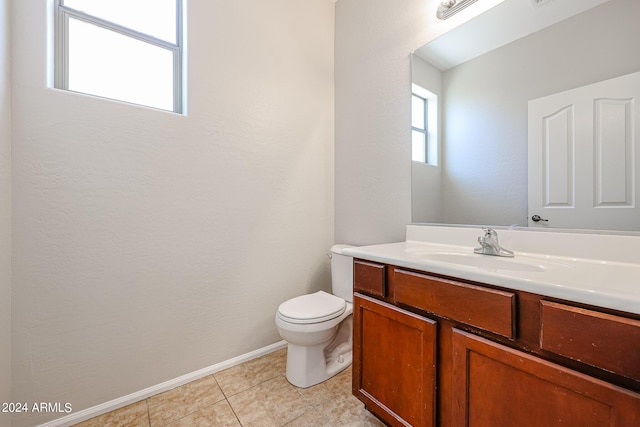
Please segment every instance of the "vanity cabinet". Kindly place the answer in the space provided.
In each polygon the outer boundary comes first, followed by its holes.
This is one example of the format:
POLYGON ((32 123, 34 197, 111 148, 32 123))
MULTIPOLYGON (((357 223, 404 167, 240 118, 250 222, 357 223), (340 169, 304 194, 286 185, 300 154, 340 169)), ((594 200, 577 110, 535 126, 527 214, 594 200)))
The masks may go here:
POLYGON ((356 259, 354 265, 354 347, 353 392, 369 410, 389 425, 473 427, 516 426, 597 426, 636 427, 640 425, 640 316, 584 306, 539 295, 356 259))

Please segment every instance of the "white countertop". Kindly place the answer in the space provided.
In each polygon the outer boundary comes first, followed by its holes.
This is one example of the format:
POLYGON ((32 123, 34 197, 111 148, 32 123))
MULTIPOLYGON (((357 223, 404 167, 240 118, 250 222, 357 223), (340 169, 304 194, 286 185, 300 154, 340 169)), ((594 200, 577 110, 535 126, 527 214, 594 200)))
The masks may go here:
MULTIPOLYGON (((343 254, 362 259, 463 279, 514 289, 586 304, 640 314, 640 262, 623 262, 607 259, 570 257, 558 254, 550 255, 530 252, 518 251, 516 247, 504 247, 515 251, 515 257, 507 258, 474 254, 473 250, 474 246, 465 246, 442 243, 442 239, 433 239, 441 241, 435 242, 409 240, 404 242, 347 248, 343 250, 343 254)), ((563 236, 548 236, 555 241, 561 243, 563 236)), ((517 240, 522 236, 517 236, 511 243, 517 246, 517 240)), ((481 235, 477 230, 471 230, 474 236, 481 235)))

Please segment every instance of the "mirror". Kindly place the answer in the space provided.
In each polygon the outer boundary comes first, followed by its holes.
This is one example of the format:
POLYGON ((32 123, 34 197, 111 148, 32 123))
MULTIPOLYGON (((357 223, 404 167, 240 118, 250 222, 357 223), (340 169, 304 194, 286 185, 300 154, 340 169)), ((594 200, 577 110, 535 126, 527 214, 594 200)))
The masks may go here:
MULTIPOLYGON (((640 71, 640 56, 636 53, 640 35, 640 2, 632 0, 553 0, 542 2, 527 0, 506 0, 486 12, 414 51, 412 55, 412 83, 434 95, 427 107, 438 111, 437 125, 429 131, 432 155, 430 161, 412 161, 412 222, 417 223, 472 224, 499 226, 532 226, 553 227, 553 224, 533 223, 528 212, 528 101, 640 71)), ((635 171, 635 189, 640 188, 640 171, 635 171)), ((613 219, 610 227, 598 227, 614 230, 618 229, 613 219)), ((569 228, 585 228, 578 225, 569 228)))

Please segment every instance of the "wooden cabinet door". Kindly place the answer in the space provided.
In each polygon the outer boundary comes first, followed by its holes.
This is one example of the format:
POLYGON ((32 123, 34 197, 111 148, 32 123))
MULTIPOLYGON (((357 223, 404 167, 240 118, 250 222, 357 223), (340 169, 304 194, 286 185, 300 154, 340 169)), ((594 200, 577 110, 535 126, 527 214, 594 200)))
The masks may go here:
POLYGON ((436 322, 400 309, 389 304, 356 294, 354 298, 354 334, 353 393, 365 404, 367 408, 392 426, 407 426, 426 427, 435 425, 435 400, 436 322))
POLYGON ((530 427, 574 426, 585 427, 636 427, 640 425, 640 395, 530 355, 461 331, 453 330, 453 377, 454 395, 458 397, 454 405, 452 426, 484 427, 507 426, 530 427))

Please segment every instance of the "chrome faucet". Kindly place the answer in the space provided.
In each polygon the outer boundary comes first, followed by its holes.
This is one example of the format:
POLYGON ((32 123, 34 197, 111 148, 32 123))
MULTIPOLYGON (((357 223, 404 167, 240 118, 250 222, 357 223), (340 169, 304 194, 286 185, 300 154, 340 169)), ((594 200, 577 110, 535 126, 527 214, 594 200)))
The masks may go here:
POLYGON ((480 247, 474 249, 474 253, 481 254, 505 257, 514 257, 514 252, 505 249, 501 247, 498 241, 498 236, 496 231, 490 228, 483 228, 484 232, 485 232, 484 236, 478 237, 478 242, 480 245, 480 247))

